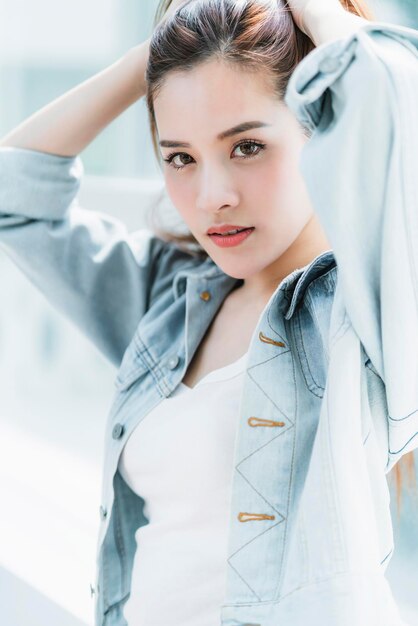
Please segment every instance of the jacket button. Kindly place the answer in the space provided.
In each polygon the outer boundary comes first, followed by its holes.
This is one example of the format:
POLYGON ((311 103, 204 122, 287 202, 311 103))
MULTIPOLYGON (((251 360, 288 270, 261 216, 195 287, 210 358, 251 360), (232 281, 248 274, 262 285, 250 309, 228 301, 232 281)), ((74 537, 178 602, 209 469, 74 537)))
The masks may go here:
POLYGON ((90 582, 90 594, 92 598, 95 593, 95 590, 92 584, 90 582))
POLYGON ((250 426, 255 427, 265 426, 266 427, 274 427, 278 426, 281 427, 285 426, 285 422, 281 421, 277 421, 273 420, 260 418, 254 416, 250 416, 247 421, 250 426))
POLYGON ((177 366, 179 362, 179 357, 177 356, 173 356, 168 360, 167 364, 170 370, 171 369, 175 369, 177 366))
POLYGON ((280 341, 275 340, 265 335, 264 334, 261 330, 259 333, 259 337, 260 341, 270 344, 279 346, 280 347, 286 347, 284 343, 280 341))
POLYGON ((239 512, 238 516, 237 516, 239 521, 242 522, 250 521, 255 520, 274 520, 276 516, 267 514, 255 513, 239 512))
POLYGON ((318 67, 321 72, 326 73, 331 73, 335 71, 340 67, 341 61, 339 58, 333 57, 325 57, 319 62, 318 67))
POLYGON ((116 423, 112 431, 112 436, 114 439, 118 439, 122 436, 124 429, 123 425, 119 423, 116 423))
POLYGON ((106 518, 107 514, 107 510, 104 506, 100 505, 100 517, 103 521, 106 518))
POLYGON ((202 291, 200 294, 201 299, 205 301, 209 301, 211 297, 211 296, 210 292, 205 290, 206 291, 202 291))

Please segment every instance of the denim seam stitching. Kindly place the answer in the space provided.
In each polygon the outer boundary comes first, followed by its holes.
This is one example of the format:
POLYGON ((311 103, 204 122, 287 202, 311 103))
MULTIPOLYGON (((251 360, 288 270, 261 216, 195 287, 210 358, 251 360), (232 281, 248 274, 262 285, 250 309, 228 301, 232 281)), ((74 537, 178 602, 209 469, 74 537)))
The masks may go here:
MULTIPOLYGON (((242 550, 253 541, 279 524, 287 521, 287 515, 285 516, 277 510, 275 506, 261 494, 259 492, 253 484, 245 477, 239 469, 239 465, 246 459, 254 454, 266 445, 279 437, 289 429, 286 429, 286 431, 282 431, 249 455, 236 464, 235 469, 247 482, 252 487, 256 493, 264 499, 276 512, 282 516, 282 520, 264 530, 253 538, 248 542, 241 546, 231 555, 229 555, 227 561, 230 566, 236 571, 235 567, 231 565, 230 560, 233 556, 242 550)), ((247 374, 275 407, 284 415, 285 415, 268 394, 263 390, 250 373, 250 370, 261 365, 262 365, 271 360, 272 359, 268 358, 256 364, 247 370, 247 374)), ((289 494, 291 490, 293 471, 294 455, 292 455, 292 459, 290 465, 290 473, 288 493, 288 504, 289 502, 289 494)), ((237 572, 236 572, 254 594, 258 599, 258 594, 254 591, 249 583, 237 572)), ((281 571, 283 562, 283 555, 279 567, 278 579, 280 580, 281 571)), ((282 556, 285 549, 285 539, 282 542, 282 556)), ((273 358, 279 357, 286 352, 290 352, 290 350, 286 351, 274 356, 273 358)), ((280 334, 272 328, 273 331, 280 336, 280 334)), ((294 424, 290 419, 292 426, 294 424)), ((294 382, 294 389, 295 387, 295 380, 294 382)))
MULTIPOLYGON (((295 453, 298 419, 298 397, 296 381, 295 362, 292 352, 290 352, 291 356, 294 396, 294 422, 295 430, 293 438, 293 444, 291 461, 290 465, 289 482, 287 497, 286 516, 288 519, 290 507, 290 500, 293 484, 293 474, 295 457, 295 453)), ((284 570, 283 566, 288 547, 287 542, 286 544, 288 524, 286 523, 284 527, 283 544, 283 549, 281 553, 281 560, 279 570, 278 583, 275 592, 275 598, 278 595, 283 581, 284 574, 284 570)), ((290 323, 288 335, 292 338, 292 342, 294 343, 294 333, 290 323)))
POLYGON ((324 390, 318 386, 313 378, 310 370, 306 353, 303 344, 301 328, 300 315, 300 311, 298 311, 295 316, 295 320, 294 324, 297 332, 297 337, 295 334, 295 347, 298 354, 300 364, 303 377, 306 387, 310 393, 319 398, 322 398, 323 396, 316 392, 312 387, 313 385, 319 389, 324 390), (312 383, 308 382, 306 374, 309 373, 312 381, 312 383), (299 344, 301 341, 302 349, 299 348, 299 344))

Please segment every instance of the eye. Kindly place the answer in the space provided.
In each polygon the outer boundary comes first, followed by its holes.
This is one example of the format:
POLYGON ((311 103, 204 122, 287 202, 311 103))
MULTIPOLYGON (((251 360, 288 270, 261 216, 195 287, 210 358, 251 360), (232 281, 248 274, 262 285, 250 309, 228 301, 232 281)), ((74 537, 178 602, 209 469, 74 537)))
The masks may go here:
POLYGON ((241 142, 235 146, 233 152, 238 148, 245 148, 244 153, 249 149, 248 154, 243 154, 241 158, 250 158, 256 156, 265 148, 265 144, 263 144, 254 140, 246 140, 241 142), (256 151, 253 149, 257 149, 256 151))
MULTIPOLYGON (((235 152, 238 148, 243 149, 244 147, 244 152, 249 152, 248 154, 244 154, 239 158, 246 159, 258 156, 261 151, 265 149, 265 144, 259 142, 251 139, 242 141, 235 146, 234 145, 233 152, 235 152)), ((193 161, 192 157, 186 153, 181 153, 177 152, 169 155, 165 158, 163 160, 176 170, 182 170, 193 161), (180 163, 176 163, 175 160, 178 156, 181 159, 186 159, 186 162, 180 160, 180 163)))
POLYGON ((192 159, 192 157, 186 153, 173 153, 168 156, 169 157, 162 159, 175 169, 177 170, 184 169, 184 167, 188 164, 187 162, 179 165, 174 162, 175 157, 186 157, 186 159, 192 159))

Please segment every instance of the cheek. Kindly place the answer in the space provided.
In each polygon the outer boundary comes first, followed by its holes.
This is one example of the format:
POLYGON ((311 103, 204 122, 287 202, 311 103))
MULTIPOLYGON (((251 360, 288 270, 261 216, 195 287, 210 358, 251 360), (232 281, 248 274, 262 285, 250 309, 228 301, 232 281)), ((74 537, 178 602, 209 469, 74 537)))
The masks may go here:
POLYGON ((280 201, 289 186, 289 181, 290 171, 285 159, 281 158, 276 155, 262 161, 258 167, 248 168, 242 179, 242 189, 245 193, 245 198, 251 201, 250 206, 264 207, 263 211, 267 212, 275 207, 280 206, 280 201))
POLYGON ((182 173, 174 172, 165 175, 165 179, 166 189, 171 201, 186 223, 190 223, 192 216, 196 213, 193 209, 195 202, 194 193, 191 185, 186 182, 186 177, 183 178, 182 173))
MULTIPOLYGON (((259 168, 256 181, 252 180, 252 188, 258 193, 259 201, 265 201, 265 206, 277 209, 284 208, 298 201, 299 192, 303 183, 298 167, 298 155, 286 150, 277 150, 272 154, 271 158, 265 160, 262 167, 259 168)), ((250 180, 248 184, 250 189, 250 180)))
POLYGON ((311 213, 310 205, 303 179, 299 171, 298 162, 299 154, 290 150, 278 150, 258 168, 254 168, 255 176, 251 176, 245 183, 248 190, 247 196, 250 206, 256 207, 259 228, 263 230, 264 236, 276 246, 278 241, 285 242, 291 242, 298 235, 311 213))

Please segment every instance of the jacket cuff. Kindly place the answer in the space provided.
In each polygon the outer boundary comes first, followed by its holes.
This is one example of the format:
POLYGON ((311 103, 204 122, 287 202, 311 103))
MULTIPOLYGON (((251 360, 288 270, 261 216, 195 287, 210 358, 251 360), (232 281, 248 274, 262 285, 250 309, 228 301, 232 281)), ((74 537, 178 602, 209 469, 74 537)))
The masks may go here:
POLYGON ((355 57, 358 43, 366 34, 372 34, 373 32, 388 33, 402 41, 403 45, 409 46, 415 53, 416 49, 408 40, 415 41, 418 46, 418 31, 410 28, 383 22, 370 21, 361 26, 358 30, 347 37, 322 44, 314 49, 299 63, 289 79, 284 99, 285 103, 293 112, 301 124, 311 132, 315 130, 319 124, 325 104, 325 97, 326 91, 346 70, 355 57))
POLYGON ((32 150, 7 146, 0 148, 0 214, 10 216, 15 215, 38 219, 61 219, 77 195, 84 172, 84 167, 80 157, 63 156, 32 150))

